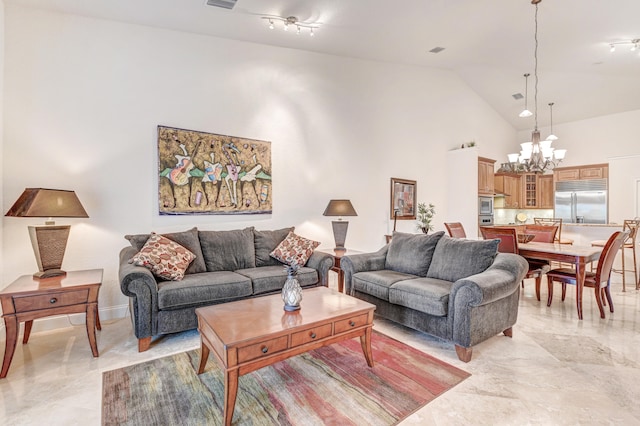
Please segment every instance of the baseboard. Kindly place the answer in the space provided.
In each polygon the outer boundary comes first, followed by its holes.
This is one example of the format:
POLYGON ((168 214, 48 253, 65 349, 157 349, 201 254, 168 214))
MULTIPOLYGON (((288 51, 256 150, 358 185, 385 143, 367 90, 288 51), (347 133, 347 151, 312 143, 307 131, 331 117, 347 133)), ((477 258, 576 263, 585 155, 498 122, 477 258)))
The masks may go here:
MULTIPOLYGON (((32 333, 45 331, 49 331, 70 326, 85 326, 86 322, 86 317, 84 313, 72 314, 57 316, 53 316, 34 320, 32 331, 32 333)), ((99 309, 99 315, 101 322, 123 318, 129 314, 128 304, 123 305, 99 309)), ((4 321, 0 325, 0 331, 4 330, 5 326, 4 321)))

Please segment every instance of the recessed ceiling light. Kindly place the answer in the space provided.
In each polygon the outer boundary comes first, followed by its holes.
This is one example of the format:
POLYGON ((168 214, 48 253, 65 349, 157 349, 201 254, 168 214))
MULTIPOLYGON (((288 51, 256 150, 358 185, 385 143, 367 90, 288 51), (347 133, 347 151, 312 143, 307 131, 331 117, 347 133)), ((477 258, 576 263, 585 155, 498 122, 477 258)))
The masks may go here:
POLYGON ((433 49, 429 50, 429 52, 434 53, 438 53, 446 49, 442 47, 434 47, 433 49))
POLYGON ((524 96, 520 93, 515 93, 517 94, 513 94, 512 97, 516 100, 517 100, 523 99, 524 96))

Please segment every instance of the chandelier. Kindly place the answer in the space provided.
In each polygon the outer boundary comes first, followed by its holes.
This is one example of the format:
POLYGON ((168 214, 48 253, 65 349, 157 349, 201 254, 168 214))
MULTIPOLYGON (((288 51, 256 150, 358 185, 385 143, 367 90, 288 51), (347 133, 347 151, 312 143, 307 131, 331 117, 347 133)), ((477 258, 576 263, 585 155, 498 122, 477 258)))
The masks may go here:
MULTIPOLYGON (((520 153, 516 153, 508 154, 508 163, 502 163, 501 167, 499 171, 503 172, 522 173, 537 173, 541 174, 556 167, 564 158, 566 154, 566 149, 555 149, 550 146, 557 138, 553 133, 551 124, 551 135, 545 140, 540 141, 540 132, 538 129, 538 111, 537 107, 538 85, 538 4, 543 0, 531 0, 531 3, 535 5, 535 29, 534 38, 535 42, 534 57, 534 118, 535 124, 531 141, 522 143, 520 153)), ((551 114, 551 122, 552 124, 552 108, 555 103, 549 103, 551 114)), ((526 116, 521 113, 521 117, 526 116)), ((525 78, 529 76, 525 74, 525 78)))

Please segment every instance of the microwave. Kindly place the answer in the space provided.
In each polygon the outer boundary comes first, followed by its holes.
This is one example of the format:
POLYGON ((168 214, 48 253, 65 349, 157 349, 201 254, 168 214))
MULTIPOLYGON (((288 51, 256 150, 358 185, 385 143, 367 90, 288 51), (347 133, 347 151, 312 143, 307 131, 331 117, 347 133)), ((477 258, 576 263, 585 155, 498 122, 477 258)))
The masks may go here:
POLYGON ((494 211, 493 207, 493 201, 494 203, 493 197, 479 197, 478 210, 478 215, 493 215, 494 211))

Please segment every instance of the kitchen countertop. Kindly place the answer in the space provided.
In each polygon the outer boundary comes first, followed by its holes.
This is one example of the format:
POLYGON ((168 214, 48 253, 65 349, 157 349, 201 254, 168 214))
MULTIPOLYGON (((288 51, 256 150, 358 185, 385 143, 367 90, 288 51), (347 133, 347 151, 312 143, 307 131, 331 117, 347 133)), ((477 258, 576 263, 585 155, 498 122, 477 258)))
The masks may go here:
POLYGON ((567 223, 563 222, 563 227, 567 226, 586 227, 613 227, 620 228, 623 226, 622 224, 614 223, 599 224, 589 223, 567 223))

